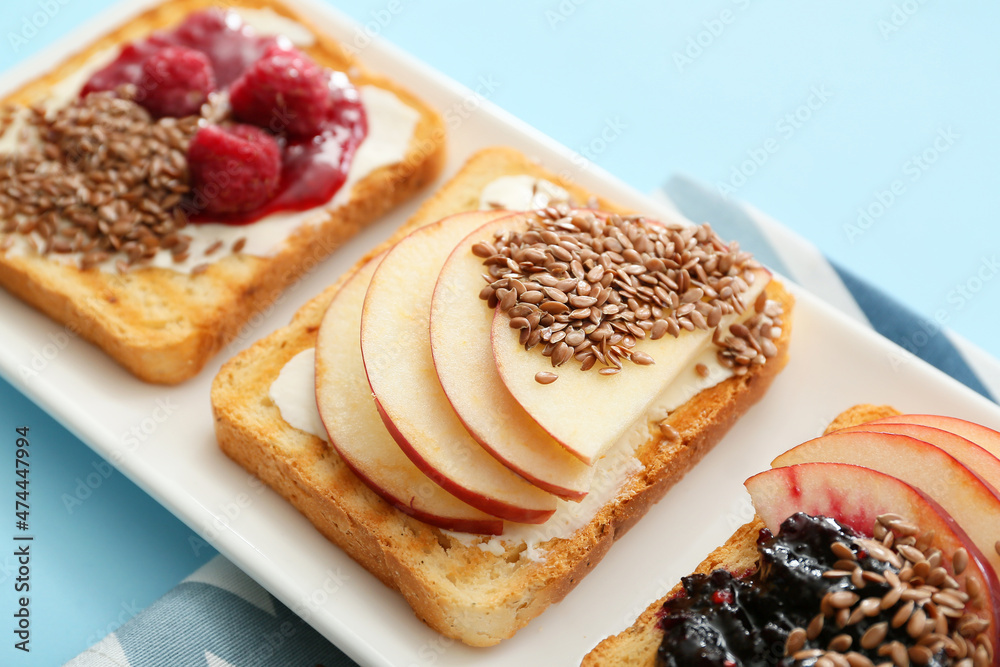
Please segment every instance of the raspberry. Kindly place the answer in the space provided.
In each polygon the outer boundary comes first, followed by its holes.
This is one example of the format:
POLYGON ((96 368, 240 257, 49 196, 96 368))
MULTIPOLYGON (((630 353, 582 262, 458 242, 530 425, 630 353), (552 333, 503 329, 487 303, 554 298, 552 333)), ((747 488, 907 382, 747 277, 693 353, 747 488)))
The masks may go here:
POLYGON ((330 94, 327 71, 301 52, 274 45, 230 86, 230 101, 234 114, 238 119, 279 132, 283 131, 291 137, 306 138, 318 135, 330 109, 330 94))
POLYGON ((143 76, 139 82, 135 100, 156 117, 170 116, 180 117, 196 114, 211 92, 216 88, 213 68, 207 56, 199 51, 183 47, 167 47, 148 57, 143 64, 143 76))
POLYGON ((226 128, 208 124, 201 128, 192 140, 188 150, 188 161, 195 206, 206 213, 227 214, 243 213, 259 208, 273 198, 279 188, 281 177, 281 156, 277 141, 263 130, 247 125, 237 125, 226 128))

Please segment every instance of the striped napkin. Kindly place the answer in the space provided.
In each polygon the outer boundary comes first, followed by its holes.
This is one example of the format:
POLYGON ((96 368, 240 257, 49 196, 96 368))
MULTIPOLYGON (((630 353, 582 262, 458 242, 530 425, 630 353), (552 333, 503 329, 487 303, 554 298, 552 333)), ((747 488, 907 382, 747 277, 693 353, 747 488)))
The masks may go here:
MULTIPOLYGON (((148 608, 70 662, 67 667, 283 667, 287 665, 346 667, 356 664, 222 556, 217 556, 148 608)), ((898 362, 903 363, 916 355, 995 402, 1000 394, 1000 361, 933 322, 916 316, 888 295, 825 258, 814 246, 753 207, 723 197, 716 191, 680 175, 673 178, 653 197, 692 221, 709 221, 722 238, 734 238, 766 265, 901 346, 898 362)))

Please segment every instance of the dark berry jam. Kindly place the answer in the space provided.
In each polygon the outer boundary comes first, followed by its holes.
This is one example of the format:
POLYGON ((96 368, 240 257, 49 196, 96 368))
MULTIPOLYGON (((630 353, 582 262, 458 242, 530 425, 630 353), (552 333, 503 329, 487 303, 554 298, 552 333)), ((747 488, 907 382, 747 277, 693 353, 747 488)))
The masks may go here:
MULTIPOLYGON (((805 628, 820 613, 821 601, 829 591, 854 590, 849 577, 824 578, 823 573, 832 570, 838 558, 831 550, 833 542, 841 542, 853 551, 862 569, 881 572, 892 567, 870 556, 852 542, 859 534, 833 519, 799 514, 787 518, 776 537, 765 528, 758 539, 759 567, 741 579, 724 570, 689 576, 682 579, 683 593, 664 603, 660 622, 665 634, 658 652, 659 664, 671 667, 789 667, 793 665, 810 666, 816 664, 818 656, 796 661, 785 653, 786 640, 794 627, 805 628)), ((877 647, 868 651, 860 646, 860 638, 874 624, 891 620, 901 602, 888 609, 842 628, 828 615, 819 635, 805 643, 804 649, 826 649, 834 637, 845 634, 851 637, 850 651, 861 653, 875 664, 886 662, 887 657, 877 655, 877 647)), ((867 582, 860 597, 881 597, 891 590, 888 583, 867 582)), ((891 625, 882 644, 897 640, 909 647, 913 642, 903 627, 892 630, 891 625)), ((926 665, 941 666, 952 664, 941 650, 926 665)))
MULTIPOLYGON (((367 134, 367 118, 357 90, 343 73, 329 71, 330 104, 316 136, 288 138, 281 129, 288 121, 277 116, 264 128, 275 134, 281 148, 281 181, 276 195, 263 205, 237 214, 223 214, 205 211, 204 195, 196 191, 182 206, 191 222, 224 222, 230 224, 248 224, 276 212, 306 210, 328 202, 343 185, 356 150, 367 134)), ((116 60, 94 74, 81 90, 81 97, 95 91, 116 90, 120 85, 131 84, 139 90, 156 84, 144 66, 150 57, 169 47, 183 47, 203 52, 212 64, 216 89, 224 90, 276 45, 292 48, 283 38, 259 36, 234 13, 213 9, 191 14, 173 30, 155 32, 145 39, 125 45, 116 60)))

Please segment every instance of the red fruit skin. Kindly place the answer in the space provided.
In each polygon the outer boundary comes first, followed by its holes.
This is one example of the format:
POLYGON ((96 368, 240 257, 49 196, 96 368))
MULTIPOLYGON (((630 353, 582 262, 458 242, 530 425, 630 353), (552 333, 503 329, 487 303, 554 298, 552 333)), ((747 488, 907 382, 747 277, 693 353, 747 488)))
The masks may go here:
POLYGON ((230 102, 235 117, 239 120, 285 134, 292 138, 309 138, 319 134, 330 110, 330 90, 327 72, 302 52, 276 45, 268 49, 263 56, 249 67, 230 87, 230 102))
POLYGON ((143 75, 137 85, 135 100, 144 107, 155 117, 181 117, 196 114, 207 100, 208 94, 216 89, 214 71, 210 61, 203 52, 184 47, 172 46, 163 49, 148 57, 142 65, 143 75))
POLYGON ((193 193, 191 204, 197 212, 216 214, 237 214, 257 209, 273 198, 279 187, 281 176, 281 152, 277 142, 271 135, 256 127, 241 125, 224 128, 213 124, 201 128, 191 141, 187 155, 193 193))

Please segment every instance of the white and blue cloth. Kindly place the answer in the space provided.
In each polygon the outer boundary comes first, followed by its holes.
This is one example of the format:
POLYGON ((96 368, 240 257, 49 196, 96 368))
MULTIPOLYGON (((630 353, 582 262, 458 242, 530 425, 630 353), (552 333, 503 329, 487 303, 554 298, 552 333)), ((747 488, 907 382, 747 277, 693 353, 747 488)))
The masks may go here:
MULTIPOLYGON (((222 556, 217 556, 149 607, 69 663, 67 667, 283 667, 289 665, 340 667, 356 664, 222 556)), ((869 326, 911 354, 921 358, 994 402, 1000 397, 1000 362, 958 336, 914 314, 882 291, 825 258, 814 246, 762 213, 685 177, 673 177, 655 197, 692 221, 709 221, 723 239, 739 239, 741 246, 783 277, 794 281, 854 319, 869 326)))

